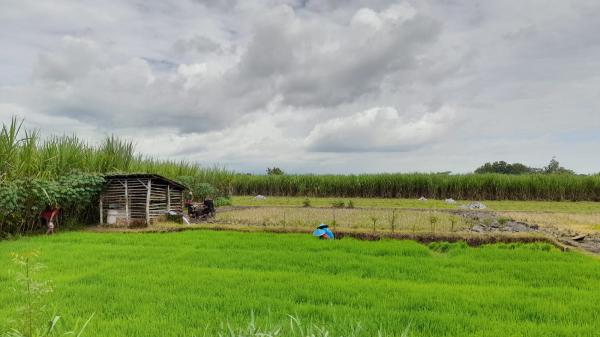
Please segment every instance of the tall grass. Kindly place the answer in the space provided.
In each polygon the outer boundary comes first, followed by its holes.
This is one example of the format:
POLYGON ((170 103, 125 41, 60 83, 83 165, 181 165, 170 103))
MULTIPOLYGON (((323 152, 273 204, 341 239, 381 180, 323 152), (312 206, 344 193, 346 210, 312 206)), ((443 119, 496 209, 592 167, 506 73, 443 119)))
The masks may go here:
POLYGON ((75 136, 57 136, 41 140, 37 131, 23 130, 21 121, 14 118, 9 124, 2 124, 0 136, 0 181, 24 178, 51 178, 75 172, 87 173, 131 172, 160 174, 172 179, 212 184, 224 194, 249 195, 259 194, 277 196, 414 198, 424 197, 440 199, 448 198, 478 200, 577 200, 600 201, 600 175, 584 176, 555 174, 551 175, 535 174, 525 175, 477 174, 456 175, 415 173, 405 174, 314 175, 252 175, 236 174, 221 167, 202 167, 192 162, 161 160, 136 153, 133 143, 111 136, 95 146, 75 136))
POLYGON ((0 181, 27 178, 53 178, 64 175, 75 173, 96 173, 100 174, 122 172, 149 173, 160 174, 173 179, 177 179, 183 176, 190 176, 227 190, 234 174, 220 167, 202 167, 192 162, 180 161, 159 160, 136 153, 133 143, 110 135, 99 144, 93 145, 74 135, 70 136, 55 136, 45 139, 41 139, 37 131, 25 130, 22 126, 22 121, 14 118, 7 124, 3 123, 0 135, 0 181))
POLYGON ((277 196, 348 197, 418 198, 422 196, 429 198, 442 199, 449 198, 471 200, 577 200, 600 201, 600 176, 554 175, 533 174, 529 175, 476 174, 449 175, 441 174, 409 173, 411 174, 372 174, 350 175, 281 175, 277 176, 261 175, 237 175, 233 181, 233 193, 237 195, 254 195, 259 194, 277 196))
POLYGON ((184 181, 193 189, 203 183, 209 183, 218 188, 221 194, 229 194, 233 173, 218 167, 205 168, 190 162, 162 161, 136 153, 132 142, 109 136, 99 144, 93 145, 75 136, 57 136, 41 139, 37 131, 24 130, 22 121, 13 118, 9 123, 1 125, 0 134, 0 238, 12 234, 40 230, 39 213, 48 205, 61 205, 63 216, 73 223, 84 223, 92 220, 91 206, 95 205, 104 182, 102 175, 109 173, 147 173, 160 174, 175 180, 184 181))

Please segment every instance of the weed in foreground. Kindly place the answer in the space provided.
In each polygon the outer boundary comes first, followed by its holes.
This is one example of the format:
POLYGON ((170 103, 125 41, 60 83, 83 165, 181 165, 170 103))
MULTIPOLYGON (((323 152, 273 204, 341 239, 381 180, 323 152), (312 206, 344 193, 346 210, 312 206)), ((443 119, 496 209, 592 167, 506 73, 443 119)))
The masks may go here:
POLYGON ((16 327, 4 332, 0 332, 0 337, 45 337, 71 335, 79 337, 82 335, 94 315, 92 314, 89 319, 80 326, 78 321, 72 329, 67 328, 65 323, 59 315, 49 315, 49 305, 46 300, 46 296, 52 292, 53 288, 50 282, 46 280, 39 280, 38 273, 46 267, 42 264, 35 261, 39 255, 39 251, 31 251, 29 252, 20 254, 16 253, 12 253, 12 259, 18 270, 16 273, 16 281, 17 285, 14 289, 22 303, 16 309, 17 319, 12 322, 16 327), (53 317, 46 321, 45 317, 53 317))
MULTIPOLYGON (((288 314, 289 320, 288 326, 273 326, 259 327, 253 314, 247 327, 243 328, 234 328, 229 324, 224 325, 221 332, 217 333, 219 337, 284 337, 334 337, 327 327, 315 324, 306 324, 296 317, 288 314)), ((362 336, 362 327, 359 322, 354 325, 350 326, 344 337, 355 337, 362 336)), ((399 337, 407 337, 410 329, 410 323, 406 328, 399 337)), ((377 334, 378 337, 385 337, 389 335, 381 330, 377 334)), ((205 332, 204 337, 209 337, 205 332)))

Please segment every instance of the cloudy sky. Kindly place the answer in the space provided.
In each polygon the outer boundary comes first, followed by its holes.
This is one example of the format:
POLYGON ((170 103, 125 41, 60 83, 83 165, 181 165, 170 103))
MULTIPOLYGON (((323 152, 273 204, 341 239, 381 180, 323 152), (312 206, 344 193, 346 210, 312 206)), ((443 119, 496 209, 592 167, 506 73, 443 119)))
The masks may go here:
POLYGON ((219 164, 243 172, 263 172, 266 167, 276 165, 289 172, 336 173, 434 171, 469 172, 487 160, 519 161, 534 166, 543 166, 555 155, 563 165, 584 173, 600 171, 600 2, 596 0, 483 0, 375 1, 347 0, 203 0, 71 1, 0 0, 0 120, 7 121, 14 115, 25 118, 26 125, 47 134, 75 134, 95 142, 112 133, 134 141, 139 151, 160 158, 184 159, 205 164, 219 164))

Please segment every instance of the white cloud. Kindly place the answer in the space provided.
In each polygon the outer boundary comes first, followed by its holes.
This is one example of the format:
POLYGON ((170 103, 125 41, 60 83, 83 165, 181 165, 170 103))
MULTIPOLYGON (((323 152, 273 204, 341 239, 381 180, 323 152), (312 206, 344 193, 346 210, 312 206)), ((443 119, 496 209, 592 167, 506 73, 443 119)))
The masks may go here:
POLYGON ((453 109, 445 107, 435 112, 429 112, 415 116, 406 113, 402 113, 391 107, 378 107, 354 114, 329 120, 316 125, 306 139, 307 146, 310 150, 320 152, 395 152, 410 151, 432 142, 440 139, 454 123, 455 113, 453 109))

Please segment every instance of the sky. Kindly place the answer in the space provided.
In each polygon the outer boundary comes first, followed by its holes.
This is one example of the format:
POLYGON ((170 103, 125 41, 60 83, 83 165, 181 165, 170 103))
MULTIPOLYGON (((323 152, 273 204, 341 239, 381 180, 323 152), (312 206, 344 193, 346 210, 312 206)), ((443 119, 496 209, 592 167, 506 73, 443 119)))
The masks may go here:
POLYGON ((290 173, 469 172, 487 161, 504 160, 542 168, 555 155, 562 165, 584 174, 600 171, 600 1, 551 0, 424 0, 420 1, 346 0, 208 0, 72 1, 0 0, 0 121, 7 122, 13 115, 24 119, 26 127, 40 130, 42 135, 75 134, 96 144, 109 134, 133 141, 138 151, 149 156, 223 166, 241 172, 259 173, 275 165, 290 173))

